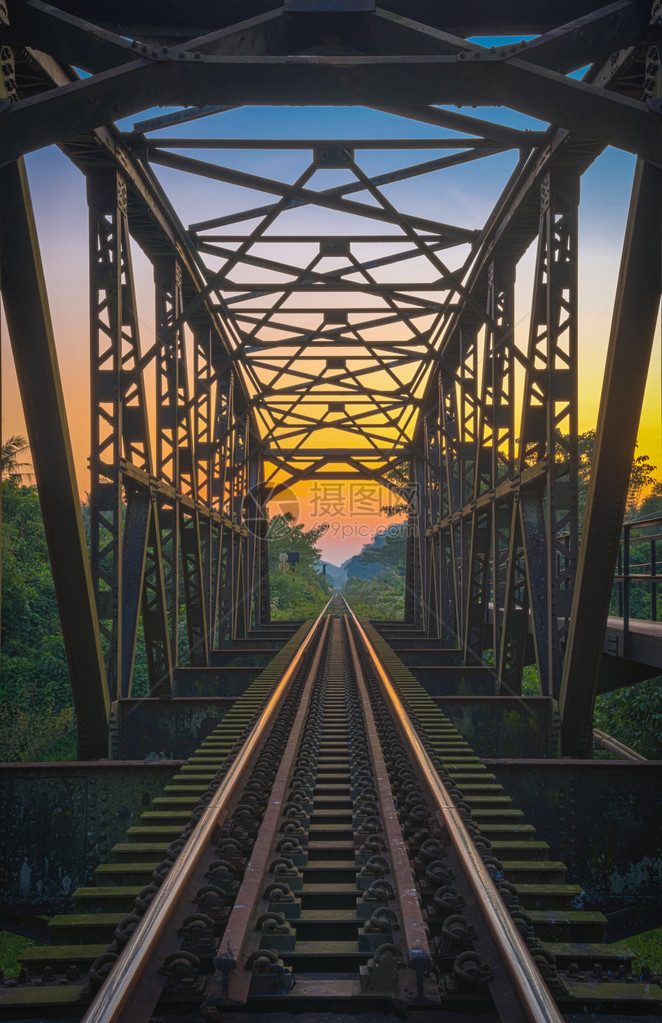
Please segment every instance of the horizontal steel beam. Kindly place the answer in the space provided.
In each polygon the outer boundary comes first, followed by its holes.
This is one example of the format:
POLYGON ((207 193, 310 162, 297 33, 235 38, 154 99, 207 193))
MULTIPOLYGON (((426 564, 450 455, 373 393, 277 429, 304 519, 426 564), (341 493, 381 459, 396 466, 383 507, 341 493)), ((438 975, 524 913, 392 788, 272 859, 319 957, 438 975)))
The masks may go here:
MULTIPOLYGON (((304 233, 295 235, 272 234, 261 236, 253 245, 274 244, 311 244, 316 245, 324 243, 353 244, 404 244, 409 245, 409 239, 403 234, 364 235, 360 234, 308 235, 304 233)), ((221 235, 210 235, 204 234, 198 240, 199 242, 224 244, 229 243, 240 243, 248 240, 249 234, 221 235)), ((432 244, 439 241, 442 236, 438 233, 422 233, 418 235, 423 242, 432 244)))
MULTIPOLYGON (((583 16, 590 16, 595 10, 595 0, 538 0, 534 5, 528 0, 502 0, 496 6, 492 0, 475 0, 470 4, 458 5, 456 0, 436 0, 433 6, 427 0, 381 0, 380 7, 395 14, 419 21, 459 36, 506 35, 536 35, 583 16)), ((94 0, 94 14, 96 23, 119 35, 155 42, 173 42, 212 32, 221 28, 229 28, 247 18, 255 18, 268 13, 278 6, 273 0, 224 0, 223 4, 210 7, 208 0, 187 0, 186 4, 168 4, 166 19, 162 0, 144 0, 138 5, 132 0, 94 0)), ((58 0, 58 8, 84 19, 89 18, 89 0, 58 0)), ((314 17, 323 21, 327 16, 322 12, 314 17)))
POLYGON ((304 96, 307 105, 392 105, 414 103, 493 106, 503 105, 633 153, 653 162, 662 162, 662 118, 643 103, 530 64, 522 60, 475 53, 471 55, 396 57, 331 56, 263 57, 197 57, 181 48, 177 53, 139 59, 55 90, 12 103, 2 114, 4 163, 26 153, 152 106, 185 103, 205 105, 222 95, 235 104, 300 105, 304 96))
POLYGON ((504 146, 503 142, 488 143, 484 137, 448 138, 355 139, 348 140, 334 139, 329 140, 317 139, 203 138, 167 138, 159 137, 148 142, 142 135, 134 133, 125 133, 124 138, 128 145, 140 148, 148 144, 163 149, 236 150, 248 150, 263 151, 280 150, 335 151, 344 149, 357 150, 431 150, 474 148, 488 149, 492 148, 502 150, 504 146))
MULTIPOLYGON (((224 293, 253 292, 257 294, 287 292, 294 294, 301 293, 320 292, 322 283, 324 296, 328 296, 338 293, 394 294, 394 298, 405 301, 409 300, 408 290, 413 293, 424 292, 446 292, 450 286, 445 280, 426 282, 364 283, 344 280, 321 274, 308 275, 320 280, 297 280, 268 282, 252 281, 238 282, 223 278, 217 278, 215 286, 224 293)), ((352 273, 359 273, 356 268, 352 273)))
MULTIPOLYGON (((294 460, 315 457, 325 457, 332 461, 336 457, 370 458, 382 460, 391 458, 397 455, 409 455, 409 448, 360 449, 356 448, 302 448, 281 449, 278 453, 281 457, 294 460)), ((269 451, 265 451, 265 458, 269 458, 269 451)))

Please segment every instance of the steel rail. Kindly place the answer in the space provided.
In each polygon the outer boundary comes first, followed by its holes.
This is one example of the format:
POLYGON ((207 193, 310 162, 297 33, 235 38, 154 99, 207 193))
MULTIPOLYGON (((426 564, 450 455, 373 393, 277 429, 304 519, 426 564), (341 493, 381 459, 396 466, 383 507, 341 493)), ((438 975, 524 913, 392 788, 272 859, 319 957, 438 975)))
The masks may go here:
POLYGON ((158 944, 200 858, 211 841, 213 832, 221 816, 241 783, 246 781, 251 761, 276 718, 284 697, 307 651, 317 634, 325 613, 334 597, 326 604, 283 674, 280 681, 255 725, 173 866, 83 1018, 81 1023, 129 1023, 132 1017, 125 1012, 130 1009, 129 1001, 158 944))
POLYGON ((216 953, 216 971, 209 984, 204 1005, 217 1004, 214 996, 229 999, 234 1005, 247 1002, 252 976, 247 964, 250 954, 258 949, 261 933, 253 934, 255 947, 250 946, 250 923, 267 873, 273 845, 285 803, 288 784, 300 745, 310 707, 312 692, 319 675, 321 660, 329 633, 328 617, 308 673, 296 716, 269 798, 269 802, 260 826, 259 839, 254 846, 232 909, 216 953), (219 976, 218 960, 223 960, 223 969, 219 976))
POLYGON ((407 964, 415 971, 421 994, 424 974, 432 965, 427 929, 423 919, 421 907, 414 883, 411 865, 399 822, 382 748, 354 637, 346 619, 343 619, 346 631, 345 636, 349 651, 357 688, 361 701, 366 734, 375 777, 375 787, 378 797, 384 829, 384 833, 393 868, 396 893, 400 910, 400 918, 407 958, 407 964))
POLYGON ((563 1019, 541 976, 467 830, 458 811, 439 776, 410 719, 407 711, 394 687, 378 654, 356 616, 343 597, 351 619, 369 657, 413 760, 425 778, 429 792, 447 830, 450 839, 474 894, 479 908, 517 992, 527 1019, 532 1023, 563 1023, 563 1019))

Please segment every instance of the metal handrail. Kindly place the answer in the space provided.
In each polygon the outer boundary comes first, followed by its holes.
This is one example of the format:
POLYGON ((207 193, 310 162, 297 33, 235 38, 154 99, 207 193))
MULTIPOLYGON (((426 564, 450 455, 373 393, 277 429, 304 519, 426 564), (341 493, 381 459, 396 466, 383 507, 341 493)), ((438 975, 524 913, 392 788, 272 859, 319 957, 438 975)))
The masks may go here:
POLYGON ((642 585, 650 587, 650 613, 648 618, 639 620, 658 621, 657 607, 658 587, 662 581, 662 577, 657 571, 657 545, 662 537, 660 533, 650 533, 643 535, 633 535, 633 531, 659 526, 662 522, 659 516, 624 523, 618 551, 614 585, 617 591, 618 611, 623 621, 623 657, 629 657, 631 606, 632 586, 642 585), (646 544, 649 548, 649 559, 633 565, 631 559, 633 548, 646 544), (631 571, 634 569, 650 569, 650 571, 631 571))
POLYGON ((326 604, 291 661, 266 706, 220 785, 174 864, 83 1018, 82 1023, 117 1023, 130 1017, 124 1015, 130 998, 156 947, 204 851, 208 847, 218 820, 242 781, 246 781, 246 769, 267 731, 273 724, 283 698, 333 598, 326 604))
POLYGON ((563 1023, 563 1019, 538 970, 468 832, 461 817, 412 724, 408 714, 389 677, 378 654, 355 615, 345 600, 348 611, 369 655, 380 682, 413 758, 426 778, 428 788, 478 903, 482 915, 498 948, 520 998, 525 1014, 532 1023, 563 1023))
POLYGON ((593 732, 593 738, 597 745, 611 753, 619 759, 628 761, 639 762, 647 762, 647 758, 637 752, 607 733, 594 727, 593 732))

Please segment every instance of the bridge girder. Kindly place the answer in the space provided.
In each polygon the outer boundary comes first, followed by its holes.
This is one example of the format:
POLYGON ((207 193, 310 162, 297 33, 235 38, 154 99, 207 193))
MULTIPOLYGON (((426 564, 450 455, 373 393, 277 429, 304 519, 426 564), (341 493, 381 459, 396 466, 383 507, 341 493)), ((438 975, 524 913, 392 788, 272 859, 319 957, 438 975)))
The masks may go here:
MULTIPOLYGON (((139 24, 132 4, 10 0, 1 30, 6 100, 1 113, 3 174, 9 181, 23 155, 55 141, 87 176, 92 244, 92 575, 72 508, 48 503, 49 469, 37 452, 44 424, 28 395, 40 370, 28 366, 23 387, 26 417, 45 514, 53 530, 68 528, 79 571, 75 579, 50 545, 79 716, 96 724, 81 731, 81 754, 103 756, 109 699, 130 694, 138 621, 142 614, 153 695, 172 694, 177 663, 208 664, 211 649, 268 619, 268 557, 263 510, 265 498, 302 479, 369 478, 398 492, 413 486, 419 498, 410 509, 407 615, 445 644, 460 646, 468 662, 482 659, 490 602, 494 656, 503 686, 518 691, 530 609, 542 691, 561 700, 568 753, 586 755, 597 679, 585 666, 599 661, 645 373, 651 311, 659 301, 659 283, 638 300, 640 249, 628 238, 615 310, 610 365, 617 365, 628 328, 643 332, 637 377, 628 393, 629 430, 619 432, 619 460, 608 462, 619 383, 608 375, 598 428, 599 445, 584 543, 579 554, 577 495, 577 210, 580 176, 608 143, 638 154, 643 180, 654 180, 662 155, 662 128, 655 84, 661 24, 647 2, 548 4, 475 4, 458 24, 455 4, 322 4, 289 0, 275 9, 263 3, 185 6, 141 5, 139 24), (364 169, 361 151, 377 147, 377 140, 152 139, 149 131, 250 104, 360 104, 456 133, 425 141, 384 139, 383 150, 456 150, 376 175, 364 169), (404 211, 390 198, 392 186, 514 150, 520 155, 486 224, 467 227, 404 211), (269 203, 208 218, 186 230, 160 185, 154 165, 270 196, 269 203), (294 182, 186 156, 179 150, 233 148, 310 150, 310 160, 294 182), (131 237, 155 265, 157 338, 141 350, 131 263, 131 237), (515 343, 513 293, 517 263, 537 234, 538 256, 527 350, 515 343), (508 127, 439 107, 445 104, 506 106, 548 122, 545 132, 508 127), (292 210, 324 209, 343 226, 307 234, 281 227, 292 210), (110 122, 167 103, 184 107, 120 134, 110 122), (534 34, 530 40, 490 49, 473 40, 483 34, 534 34), (154 371, 158 383, 156 429, 151 432, 144 381, 154 371), (186 595, 185 646, 180 659, 179 570, 186 595), (315 188, 318 171, 345 172, 343 185, 315 188), (518 435, 515 373, 525 371, 522 423, 518 435), (93 679, 82 684, 76 663, 96 657, 93 679), (609 514, 594 495, 612 494, 619 514, 609 514), (75 628, 67 593, 87 617, 75 628), (106 668, 99 661, 99 629, 106 645, 106 668), (604 560, 590 558, 597 535, 604 560)), ((5 200, 2 255, 6 265, 19 258, 15 225, 5 200)), ((632 217, 648 217, 651 192, 636 183, 632 217)), ((31 296, 48 336, 47 299, 35 283, 31 296)), ((659 216, 648 221, 645 253, 659 241, 659 216)), ((8 315, 13 304, 11 265, 1 281, 8 315)), ((65 444, 66 414, 61 402, 53 415, 65 444)), ((8 316, 17 361, 22 327, 8 316)), ((64 455, 57 465, 70 490, 74 481, 64 455)), ((27 216, 29 197, 25 178, 18 193, 27 216)))

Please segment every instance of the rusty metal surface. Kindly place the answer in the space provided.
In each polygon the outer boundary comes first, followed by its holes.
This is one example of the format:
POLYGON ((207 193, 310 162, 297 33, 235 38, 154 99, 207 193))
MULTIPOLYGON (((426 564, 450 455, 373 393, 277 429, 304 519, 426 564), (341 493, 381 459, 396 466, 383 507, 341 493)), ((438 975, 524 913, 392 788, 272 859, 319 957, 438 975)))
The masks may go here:
POLYGON ((231 696, 199 697, 176 697, 171 700, 145 699, 128 699, 114 702, 111 706, 110 723, 111 736, 110 751, 111 758, 117 760, 160 759, 169 760, 187 757, 213 730, 232 707, 240 693, 231 696))
POLYGON ((268 807, 262 822, 259 841, 255 845, 217 954, 223 960, 224 978, 229 977, 229 986, 227 992, 217 973, 207 992, 207 1002, 218 994, 228 997, 232 1002, 246 1002, 252 977, 251 971, 247 967, 247 961, 258 946, 261 935, 258 931, 249 935, 248 930, 256 903, 263 887, 272 845, 281 814, 288 781, 309 707, 311 692, 317 679, 329 626, 328 618, 319 639, 316 652, 308 674, 288 744, 270 794, 268 807))
MULTIPOLYGON (((547 697, 500 697, 456 696, 441 696, 435 701, 447 717, 481 757, 550 757, 558 755, 558 709, 555 701, 547 697)), ((427 680, 420 680, 429 692, 427 680)))
POLYGON ((84 1016, 84 1023, 131 1023, 137 1003, 154 1008, 165 980, 159 983, 153 972, 145 972, 155 956, 161 939, 167 936, 168 923, 188 889, 203 853, 210 842, 215 828, 227 813, 238 788, 247 775, 281 707, 289 686, 321 624, 325 607, 289 663, 258 720, 219 786, 179 856, 120 955, 98 995, 84 1016), (144 974, 147 981, 139 995, 137 988, 144 974))
POLYGON ((368 653, 402 735, 406 739, 413 761, 418 767, 418 773, 433 800, 441 821, 447 830, 453 847, 461 862, 481 914, 501 955, 510 983, 501 988, 492 985, 491 993, 499 1013, 508 1012, 503 1018, 528 1020, 532 1023, 562 1023, 562 1018, 499 894, 490 875, 476 849, 455 805, 441 781, 377 653, 354 614, 348 609, 355 628, 368 653))
POLYGON ((394 885, 398 898, 408 965, 413 968, 422 987, 424 973, 429 971, 432 963, 426 926, 422 917, 420 904, 413 879, 411 863, 404 841, 397 815, 380 740, 378 734, 353 635, 346 625, 346 634, 357 684, 364 710, 366 732, 369 742, 370 755, 374 766, 375 780, 384 827, 384 834, 393 866, 394 885))
POLYGON ((485 762, 551 847, 551 854, 566 863, 572 881, 581 884, 591 905, 620 906, 651 904, 653 914, 661 904, 662 878, 662 762, 628 763, 621 761, 494 759, 485 762))
POLYGON ((0 883, 3 901, 24 906, 68 900, 75 889, 91 881, 96 865, 108 859, 112 846, 124 837, 127 827, 139 823, 140 814, 162 790, 182 762, 79 762, 73 763, 45 764, 0 764, 0 883))
MULTIPOLYGON (((249 493, 261 500, 281 486, 307 479, 369 478, 401 492, 390 471, 397 467, 423 498, 410 519, 407 614, 432 636, 458 643, 470 664, 482 662, 488 573, 505 620, 488 641, 507 687, 518 692, 526 637, 520 628, 531 595, 538 667, 544 692, 557 697, 565 640, 577 557, 577 206, 579 178, 609 143, 654 159, 662 138, 653 86, 660 13, 644 4, 548 5, 533 15, 514 2, 457 15, 445 5, 299 0, 268 11, 262 3, 184 14, 170 5, 160 13, 110 12, 98 4, 23 2, 2 8, 7 102, 3 105, 4 157, 56 141, 88 177, 92 235, 92 564, 97 620, 106 644, 110 698, 129 695, 141 600, 152 693, 168 692, 179 660, 200 666, 229 659, 209 652, 269 619, 267 546, 258 510, 241 507, 249 493), (360 153, 380 140, 242 139, 241 149, 310 149, 310 164, 295 183, 182 154, 196 139, 155 139, 148 132, 266 98, 271 103, 361 103, 467 137, 423 140, 435 158, 367 174, 360 153), (485 224, 446 224, 430 209, 426 218, 396 208, 384 187, 506 152, 514 152, 510 176, 485 224), (275 200, 240 213, 232 206, 185 232, 149 162, 182 171, 273 196, 275 200), (309 205, 390 225, 388 235, 345 235, 345 224, 315 239, 321 257, 340 255, 348 264, 332 272, 273 249, 309 236, 265 232, 285 210, 309 205), (128 234, 140 243, 156 268, 157 339, 153 350, 141 351, 128 234), (528 348, 512 338, 515 267, 537 233, 539 245, 528 348), (428 104, 441 100, 503 104, 539 119, 531 132, 428 104), (286 315, 284 302, 244 305, 279 291, 288 298, 305 291, 308 311, 322 316, 324 336, 316 338, 286 315), (477 26, 533 26, 544 34, 514 46, 486 48, 472 38, 477 26), (99 124, 126 113, 170 102, 187 106, 139 123, 127 137, 99 124), (337 430, 354 435, 350 447, 314 445, 320 410, 325 405, 337 430), (259 330, 273 327, 297 361, 282 375, 259 330), (405 249, 362 262, 350 246, 362 237, 374 245, 396 237, 405 249), (310 368, 325 344, 348 349, 338 377, 310 368), (144 413, 145 366, 155 360, 157 384, 156 437, 144 413), (425 260, 435 278, 380 277, 379 268, 425 260), (477 242, 461 271, 451 271, 439 253, 465 242, 477 242), (319 190, 311 182, 318 168, 348 171, 349 183, 319 190), (351 323, 331 308, 339 291, 361 299, 351 323), (395 348, 370 337, 376 323, 404 328, 395 348), (186 619, 180 659, 177 592, 181 553, 186 619), (300 421, 303 447, 287 419, 297 407, 313 412, 300 421), (516 362, 525 372, 522 407, 513 385, 516 362), (368 386, 366 360, 390 382, 368 386), (522 448, 515 460, 515 423, 523 410, 522 448), (193 366, 187 366, 184 325, 193 333, 193 366), (253 294, 232 273, 249 267, 253 294), (223 260, 223 272, 204 265, 206 255, 223 260), (125 537, 121 528, 123 498, 128 500, 125 537), (270 359, 276 376, 260 376, 270 359), (236 341, 248 332, 256 347, 236 341), (231 235, 207 232, 234 225, 231 235), (291 409, 281 422, 279 402, 291 409), (255 268, 268 274, 255 285, 255 268), (348 196, 367 192, 369 203, 348 196)), ((103 684, 75 684, 81 710, 78 730, 95 729, 94 750, 104 750, 103 684)), ((593 695, 582 697, 583 670, 563 687, 566 747, 578 716, 587 735, 593 695)), ((473 676, 463 691, 489 691, 489 679, 473 676)), ((406 151, 406 138, 382 139, 385 148, 406 151)), ((25 307, 46 308, 34 284, 25 307)), ((47 434, 30 408, 27 429, 47 434)), ((21 331, 12 319, 14 348, 21 331)), ((590 569, 589 592, 600 567, 590 569)))

